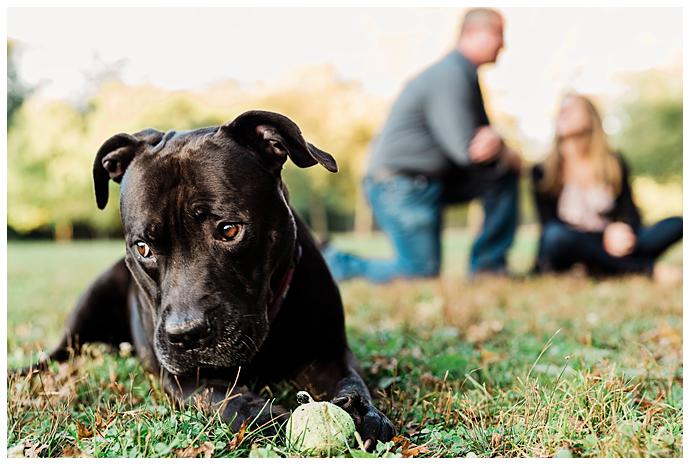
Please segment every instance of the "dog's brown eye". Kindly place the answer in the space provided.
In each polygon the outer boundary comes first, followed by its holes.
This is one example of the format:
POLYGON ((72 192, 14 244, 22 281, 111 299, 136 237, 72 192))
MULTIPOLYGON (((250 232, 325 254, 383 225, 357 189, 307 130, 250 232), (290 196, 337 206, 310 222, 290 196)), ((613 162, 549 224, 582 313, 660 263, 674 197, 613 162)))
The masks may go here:
POLYGON ((218 228, 218 230, 221 240, 226 241, 230 241, 235 239, 239 233, 241 229, 241 225, 234 223, 221 223, 218 228))
POLYGON ((135 244, 137 252, 143 257, 146 258, 151 258, 152 254, 150 248, 145 242, 141 241, 140 241, 135 244))

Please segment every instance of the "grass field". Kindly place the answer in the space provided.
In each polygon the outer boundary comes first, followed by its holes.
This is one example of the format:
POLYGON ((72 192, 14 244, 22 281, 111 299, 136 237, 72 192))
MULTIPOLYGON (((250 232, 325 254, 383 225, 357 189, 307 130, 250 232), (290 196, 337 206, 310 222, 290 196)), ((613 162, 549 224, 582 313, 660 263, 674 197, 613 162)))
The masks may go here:
MULTIPOLYGON (((469 282, 463 277, 471 235, 465 232, 448 232, 444 239, 444 273, 441 279, 374 286, 359 280, 342 285, 350 343, 362 363, 366 379, 377 395, 377 404, 397 426, 401 435, 393 442, 379 445, 375 455, 353 449, 347 456, 489 457, 494 456, 645 456, 682 457, 682 283, 662 286, 642 277, 595 281, 573 275, 518 279, 486 278, 469 282)), ((145 374, 136 359, 92 345, 88 353, 29 380, 12 378, 8 381, 8 454, 35 456, 204 456, 223 457, 290 456, 279 438, 267 438, 250 426, 245 435, 234 434, 213 414, 192 406, 176 410, 161 390, 156 376, 145 374)), ((8 365, 17 367, 55 343, 73 303, 92 278, 123 253, 120 242, 61 243, 9 243, 8 248, 8 365)), ((535 247, 535 231, 523 228, 511 256, 511 269, 526 271, 535 247)), ((363 238, 340 236, 333 243, 350 250, 385 255, 389 250, 383 237, 363 238)), ((256 389, 286 406, 294 407, 295 387, 285 384, 256 389)), ((674 247, 663 260, 681 266, 681 246, 674 247)))

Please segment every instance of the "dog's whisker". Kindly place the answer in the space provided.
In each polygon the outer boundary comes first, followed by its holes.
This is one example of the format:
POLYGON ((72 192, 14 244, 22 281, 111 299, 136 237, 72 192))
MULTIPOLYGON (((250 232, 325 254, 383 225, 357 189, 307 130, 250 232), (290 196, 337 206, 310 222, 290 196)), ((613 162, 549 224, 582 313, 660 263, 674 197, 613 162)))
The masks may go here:
POLYGON ((247 343, 242 339, 241 338, 239 342, 247 349, 247 351, 251 352, 251 349, 247 343))
POLYGON ((254 347, 254 349, 258 351, 259 349, 257 345, 251 337, 245 334, 242 334, 242 338, 248 340, 254 347))

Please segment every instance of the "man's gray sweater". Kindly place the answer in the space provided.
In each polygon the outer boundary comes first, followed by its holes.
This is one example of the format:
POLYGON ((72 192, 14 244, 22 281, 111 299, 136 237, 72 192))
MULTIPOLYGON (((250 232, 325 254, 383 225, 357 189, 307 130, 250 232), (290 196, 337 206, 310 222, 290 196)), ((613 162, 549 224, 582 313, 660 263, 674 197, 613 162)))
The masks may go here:
POLYGON ((479 85, 476 67, 457 50, 453 50, 441 60, 428 68, 407 84, 393 105, 381 133, 374 142, 367 172, 373 174, 383 171, 407 174, 421 174, 434 178, 443 178, 456 167, 469 165, 468 146, 478 127, 489 124, 479 85))

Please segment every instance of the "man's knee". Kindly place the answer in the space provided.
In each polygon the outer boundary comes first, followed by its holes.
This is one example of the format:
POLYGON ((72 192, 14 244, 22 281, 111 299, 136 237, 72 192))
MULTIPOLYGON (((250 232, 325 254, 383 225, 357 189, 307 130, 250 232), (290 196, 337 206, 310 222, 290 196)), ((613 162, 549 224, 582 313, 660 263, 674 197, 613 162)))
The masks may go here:
POLYGON ((398 274, 408 278, 421 277, 433 277, 439 275, 440 271, 440 219, 436 213, 427 209, 408 209, 400 213, 394 220, 389 223, 386 231, 393 243, 397 259, 398 274))
POLYGON ((404 277, 412 278, 416 277, 423 278, 431 278, 439 276, 441 267, 440 260, 429 258, 425 260, 411 260, 401 265, 404 277))
POLYGON ((426 261, 423 265, 419 266, 418 269, 420 275, 426 277, 437 277, 440 273, 441 265, 440 260, 436 259, 431 259, 426 261))
POLYGON ((513 192, 517 194, 519 183, 520 177, 520 173, 516 171, 510 169, 505 172, 495 179, 494 184, 499 190, 504 191, 513 192))
POLYGON ((482 195, 485 201, 493 202, 498 201, 502 203, 509 200, 511 204, 518 202, 519 192, 519 173, 512 170, 509 170, 498 177, 485 184, 482 195))

